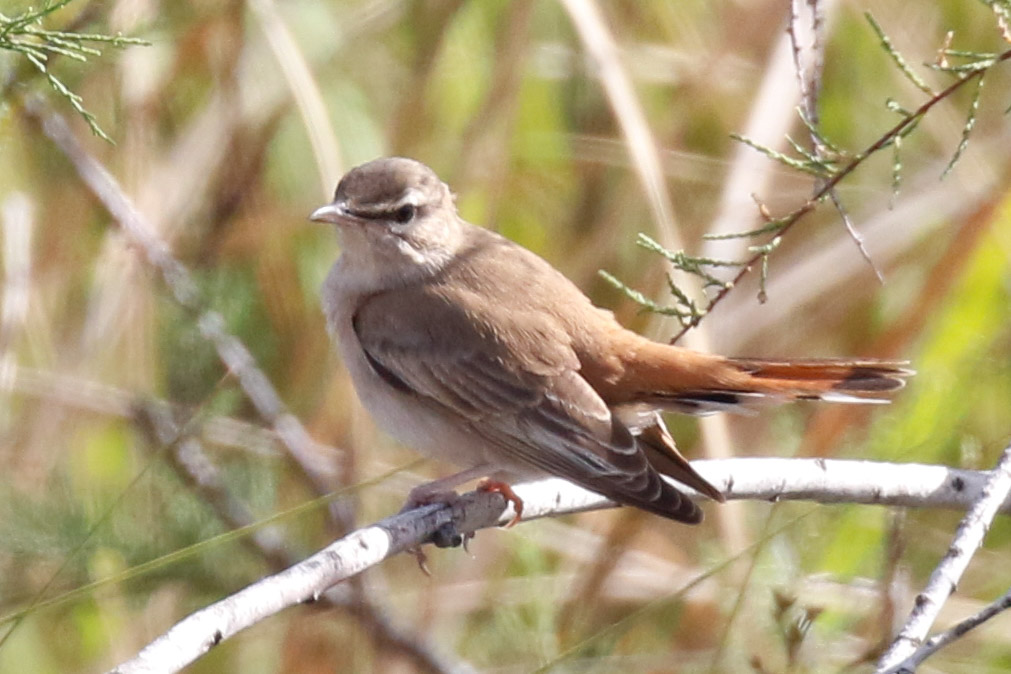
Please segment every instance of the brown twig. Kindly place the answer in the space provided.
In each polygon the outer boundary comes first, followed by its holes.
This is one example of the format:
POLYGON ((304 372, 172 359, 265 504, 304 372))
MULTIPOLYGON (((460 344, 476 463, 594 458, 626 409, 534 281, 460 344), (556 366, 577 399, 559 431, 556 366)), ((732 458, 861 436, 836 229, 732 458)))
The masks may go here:
MULTIPOLYGON (((825 23, 822 8, 818 0, 791 0, 791 16, 788 28, 796 72, 801 94, 801 114, 809 132, 813 156, 817 161, 830 162, 833 151, 822 135, 817 131, 820 121, 818 98, 821 91, 825 43, 824 35, 825 23), (809 31, 800 31, 801 18, 810 18, 809 31), (807 47, 801 43, 801 36, 808 33, 811 37, 811 45, 807 47), (802 17, 803 5, 807 5, 809 16, 802 17)), ((879 282, 883 282, 883 275, 867 251, 864 240, 854 226, 836 190, 832 189, 828 194, 842 221, 847 232, 875 274, 879 282)), ((819 178, 815 183, 816 192, 823 186, 824 180, 819 178)))
MULTIPOLYGON (((1011 49, 1002 53, 986 66, 969 71, 947 87, 936 94, 894 126, 826 181, 813 197, 782 220, 782 225, 768 241, 771 242, 785 235, 802 217, 815 210, 820 201, 830 194, 832 190, 876 152, 886 147, 912 127, 937 104, 950 96, 964 85, 982 76, 989 69, 1000 63, 1011 59, 1011 49)), ((757 252, 743 262, 740 269, 733 279, 719 290, 700 315, 686 322, 683 327, 670 341, 674 343, 699 324, 703 317, 713 310, 750 272, 768 254, 764 252, 757 252)))

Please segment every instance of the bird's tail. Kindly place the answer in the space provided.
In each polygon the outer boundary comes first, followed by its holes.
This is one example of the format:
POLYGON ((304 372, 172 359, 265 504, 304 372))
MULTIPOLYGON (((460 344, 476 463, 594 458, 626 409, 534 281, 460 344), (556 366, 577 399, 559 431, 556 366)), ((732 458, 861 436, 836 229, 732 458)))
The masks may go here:
POLYGON ((905 386, 905 378, 914 374, 905 361, 891 361, 868 359, 838 359, 772 360, 743 358, 731 358, 726 362, 747 375, 757 392, 773 394, 780 392, 793 398, 825 400, 839 402, 886 402, 888 394, 905 386))
POLYGON ((704 414, 721 411, 739 411, 764 404, 804 399, 851 403, 886 403, 890 393, 904 386, 906 378, 914 374, 906 362, 868 359, 816 359, 780 360, 745 358, 725 358, 664 345, 654 344, 660 349, 651 369, 628 373, 639 378, 639 402, 646 402, 669 410, 692 414, 704 414))

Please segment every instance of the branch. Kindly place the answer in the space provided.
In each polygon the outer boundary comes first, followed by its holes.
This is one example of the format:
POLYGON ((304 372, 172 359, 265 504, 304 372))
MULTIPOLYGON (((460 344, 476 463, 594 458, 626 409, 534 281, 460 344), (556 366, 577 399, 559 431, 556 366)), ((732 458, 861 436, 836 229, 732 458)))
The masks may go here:
POLYGON ((146 647, 133 659, 111 671, 117 674, 131 674, 178 671, 232 635, 288 607, 303 603, 316 603, 328 588, 359 573, 392 555, 429 540, 436 532, 455 525, 458 532, 468 532, 493 525, 500 521, 506 502, 501 494, 486 492, 471 492, 451 506, 430 505, 399 514, 349 534, 305 560, 275 575, 267 577, 214 604, 187 617, 146 647))
MULTIPOLYGON (((300 563, 245 588, 239 592, 185 618, 127 662, 112 671, 121 674, 144 672, 173 672, 191 663, 226 638, 287 607, 316 600, 330 587, 402 551, 436 540, 451 545, 476 530, 507 523, 513 515, 501 493, 475 491, 463 495, 452 505, 427 505, 389 518, 349 534, 300 563)), ((855 503, 933 508, 967 508, 982 491, 991 473, 917 464, 898 464, 864 461, 744 458, 693 462, 698 471, 731 499, 768 500, 809 500, 825 503, 855 503)), ((607 500, 560 479, 552 478, 515 486, 515 490, 524 503, 523 521, 614 506, 607 500)), ((1000 511, 1011 514, 1011 499, 1005 499, 1000 511)))
POLYGON ((1011 494, 1011 443, 1004 451, 982 490, 963 519, 946 554, 932 574, 925 589, 916 597, 913 608, 906 623, 892 644, 880 660, 876 671, 891 674, 912 673, 918 660, 912 657, 918 645, 922 643, 946 600, 955 590, 974 553, 982 544, 983 539, 994 518, 1011 494))
POLYGON ((952 643, 963 636, 968 632, 1011 607, 1011 589, 1002 596, 974 615, 960 622, 951 628, 930 638, 919 648, 905 659, 894 669, 898 672, 912 672, 926 659, 942 648, 952 643))
MULTIPOLYGON (((173 418, 171 408, 158 404, 134 405, 137 425, 144 429, 154 445, 167 448, 171 464, 186 483, 218 516, 228 528, 234 531, 250 528, 253 532, 241 540, 276 571, 299 565, 279 527, 264 528, 255 526, 255 519, 244 503, 228 490, 218 469, 205 453, 201 442, 188 434, 185 424, 181 425, 173 418)), ((395 652, 408 659, 417 671, 435 674, 472 672, 473 668, 460 662, 452 663, 445 659, 421 636, 404 630, 391 622, 383 609, 360 587, 349 584, 329 589, 320 596, 320 602, 349 613, 358 620, 372 641, 377 652, 395 652)))

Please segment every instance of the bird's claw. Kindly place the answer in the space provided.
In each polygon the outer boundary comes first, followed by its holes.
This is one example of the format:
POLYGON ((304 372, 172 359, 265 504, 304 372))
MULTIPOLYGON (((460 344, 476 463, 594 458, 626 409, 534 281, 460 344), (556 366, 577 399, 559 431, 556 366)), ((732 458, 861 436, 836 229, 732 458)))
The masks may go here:
POLYGON ((481 480, 477 486, 477 490, 485 492, 492 492, 501 494, 508 503, 512 504, 515 513, 513 517, 503 528, 510 528, 514 526, 521 520, 524 506, 522 499, 515 493, 510 485, 504 482, 486 478, 481 480))

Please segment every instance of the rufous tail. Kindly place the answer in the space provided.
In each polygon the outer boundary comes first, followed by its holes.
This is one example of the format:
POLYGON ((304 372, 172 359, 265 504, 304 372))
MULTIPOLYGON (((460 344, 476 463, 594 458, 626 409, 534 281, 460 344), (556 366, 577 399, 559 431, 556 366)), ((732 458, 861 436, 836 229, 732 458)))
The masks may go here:
POLYGON ((684 413, 697 414, 744 409, 765 403, 807 399, 854 403, 886 403, 890 393, 904 386, 906 378, 914 374, 906 362, 868 359, 819 359, 781 360, 746 358, 727 358, 654 343, 648 348, 650 357, 643 359, 642 354, 626 372, 626 382, 633 381, 638 392, 637 401, 684 413))
POLYGON ((759 392, 775 393, 781 391, 797 398, 806 398, 862 402, 884 399, 885 395, 904 386, 906 377, 915 373, 906 367, 908 363, 901 361, 826 359, 794 360, 786 361, 742 358, 727 359, 729 364, 748 374, 759 392))

